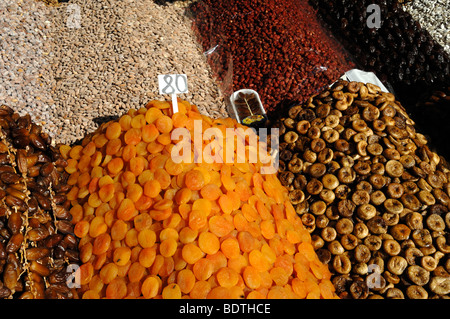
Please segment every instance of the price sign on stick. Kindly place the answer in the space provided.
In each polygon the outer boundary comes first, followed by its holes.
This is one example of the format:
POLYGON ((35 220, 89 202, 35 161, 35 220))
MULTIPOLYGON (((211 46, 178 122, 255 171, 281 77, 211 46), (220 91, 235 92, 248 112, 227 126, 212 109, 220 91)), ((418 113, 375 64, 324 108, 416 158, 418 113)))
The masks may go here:
POLYGON ((184 74, 168 74, 166 75, 158 75, 159 89, 159 94, 170 94, 172 97, 173 114, 178 112, 177 94, 184 93, 188 92, 187 80, 187 76, 184 74))

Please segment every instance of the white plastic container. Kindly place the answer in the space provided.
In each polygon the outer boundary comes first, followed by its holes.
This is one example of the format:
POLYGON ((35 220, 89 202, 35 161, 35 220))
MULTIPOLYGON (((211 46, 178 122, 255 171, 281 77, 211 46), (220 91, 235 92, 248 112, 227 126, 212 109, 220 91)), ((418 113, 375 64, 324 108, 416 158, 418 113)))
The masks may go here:
POLYGON ((250 110, 251 114, 249 115, 254 116, 261 116, 261 118, 266 119, 267 117, 265 110, 261 102, 259 95, 255 90, 249 89, 243 89, 236 91, 230 96, 231 110, 233 112, 232 116, 241 124, 247 124, 242 121, 249 116, 244 116, 243 112, 240 112, 238 108, 235 103, 239 93, 250 94, 254 94, 256 97, 258 104, 258 109, 255 111, 250 110))

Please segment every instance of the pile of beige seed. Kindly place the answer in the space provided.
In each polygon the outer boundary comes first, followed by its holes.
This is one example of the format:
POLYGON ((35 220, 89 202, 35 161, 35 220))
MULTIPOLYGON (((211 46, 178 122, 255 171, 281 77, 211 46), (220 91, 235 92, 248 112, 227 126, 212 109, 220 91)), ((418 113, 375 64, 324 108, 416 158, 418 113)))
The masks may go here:
POLYGON ((90 0, 76 0, 54 6, 46 6, 41 2, 33 0, 14 1, 7 0, 0 3, 0 78, 0 102, 10 106, 21 114, 30 113, 36 122, 43 125, 56 142, 71 143, 98 128, 97 118, 122 115, 130 108, 138 109, 153 99, 170 100, 171 96, 159 95, 158 74, 187 74, 189 93, 180 94, 180 98, 189 100, 198 106, 201 112, 212 117, 221 117, 226 115, 223 98, 212 76, 205 57, 192 32, 190 19, 184 14, 186 4, 182 2, 161 6, 150 0, 125 1, 115 0, 96 1, 90 0))

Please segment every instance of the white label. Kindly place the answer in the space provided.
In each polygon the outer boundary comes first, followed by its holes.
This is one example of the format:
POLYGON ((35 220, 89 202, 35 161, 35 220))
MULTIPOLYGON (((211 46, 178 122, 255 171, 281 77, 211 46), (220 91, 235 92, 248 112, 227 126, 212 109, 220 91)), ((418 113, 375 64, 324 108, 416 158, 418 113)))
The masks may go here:
POLYGON ((165 75, 158 75, 159 89, 159 94, 171 94, 169 95, 176 94, 187 93, 188 91, 187 80, 187 76, 184 74, 169 74, 165 75))

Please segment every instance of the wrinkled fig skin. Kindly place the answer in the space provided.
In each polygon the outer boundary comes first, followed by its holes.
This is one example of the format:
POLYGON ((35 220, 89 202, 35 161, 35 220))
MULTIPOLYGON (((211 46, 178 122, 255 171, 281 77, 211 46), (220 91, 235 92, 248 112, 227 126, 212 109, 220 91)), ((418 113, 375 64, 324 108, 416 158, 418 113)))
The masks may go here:
POLYGON ((69 263, 78 264, 79 260, 77 248, 78 244, 76 238, 73 234, 72 217, 68 210, 70 205, 65 196, 67 175, 64 169, 67 163, 51 144, 51 138, 31 121, 30 115, 20 116, 7 106, 0 106, 0 196, 2 200, 0 204, 0 298, 17 299, 72 299, 75 293, 67 285, 70 273, 66 271, 69 263))
POLYGON ((338 81, 330 88, 312 97, 305 103, 294 106, 273 125, 280 127, 280 172, 281 180, 291 193, 291 200, 304 225, 311 234, 319 259, 328 265, 334 277, 338 294, 342 298, 445 298, 447 282, 434 277, 445 278, 450 277, 450 239, 449 235, 450 219, 450 174, 446 161, 430 149, 425 136, 416 131, 415 123, 392 94, 384 93, 375 85, 355 82, 338 81))

